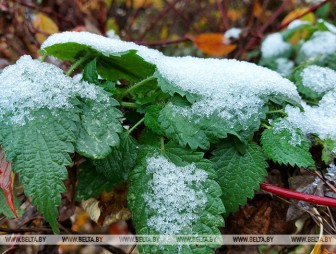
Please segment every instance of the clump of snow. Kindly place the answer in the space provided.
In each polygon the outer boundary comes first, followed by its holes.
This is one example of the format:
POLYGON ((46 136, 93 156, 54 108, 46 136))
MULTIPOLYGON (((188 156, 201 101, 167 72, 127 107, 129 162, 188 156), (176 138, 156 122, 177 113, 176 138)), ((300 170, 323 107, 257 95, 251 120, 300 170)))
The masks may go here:
POLYGON ((198 95, 202 98, 193 104, 190 112, 184 112, 185 115, 211 116, 212 114, 216 114, 228 122, 234 124, 234 119, 238 119, 243 128, 248 128, 248 120, 253 117, 259 114, 259 110, 265 103, 263 98, 273 94, 280 94, 298 101, 300 100, 294 84, 277 73, 266 68, 258 66, 254 64, 235 60, 221 59, 203 59, 191 57, 167 57, 156 66, 162 76, 181 89, 190 93, 198 95))
POLYGON ((317 66, 316 65, 312 65, 307 67, 301 72, 302 81, 302 85, 318 93, 324 93, 333 89, 336 88, 336 72, 333 70, 329 68, 317 66))
POLYGON ((199 210, 204 208, 207 201, 205 190, 201 187, 203 183, 208 177, 207 173, 203 170, 199 169, 193 164, 182 167, 178 167, 161 155, 157 155, 152 157, 147 158, 147 165, 146 174, 152 176, 152 180, 149 181, 148 185, 149 189, 144 197, 146 203, 154 215, 149 218, 148 222, 148 226, 154 229, 161 234, 166 235, 175 235, 180 233, 184 230, 190 230, 192 226, 192 222, 198 219, 199 210))
MULTIPOLYGON (((285 130, 289 131, 290 135, 290 140, 287 142, 291 145, 295 147, 301 145, 302 141, 302 139, 300 135, 298 133, 294 125, 286 119, 282 119, 279 121, 277 121, 273 123, 273 132, 276 134, 280 133, 284 130, 285 130)), ((285 138, 284 136, 283 138, 285 138)))
POLYGON ((308 21, 301 20, 295 19, 297 20, 293 20, 287 27, 289 29, 293 29, 301 26, 306 24, 310 24, 309 23, 308 21))
MULTIPOLYGON (((69 100, 77 96, 89 99, 97 99, 97 94, 100 88, 85 82, 76 82, 71 78, 64 75, 63 71, 54 65, 34 60, 28 55, 21 57, 16 64, 6 67, 0 75, 0 122, 7 115, 10 123, 23 125, 26 118, 30 120, 30 112, 36 110, 43 108, 47 108, 52 110, 56 109, 73 107, 69 100)), ((108 97, 103 98, 107 101, 108 97)))
POLYGON ((315 134, 319 136, 323 140, 330 138, 334 140, 336 139, 336 101, 336 90, 328 92, 324 95, 320 102, 318 106, 310 106, 302 102, 304 108, 304 112, 302 112, 297 108, 290 106, 286 106, 286 112, 288 115, 287 119, 296 127, 302 130, 306 134, 315 134))
POLYGON ((263 42, 261 46, 261 51, 263 59, 264 58, 270 58, 280 56, 285 54, 290 51, 292 47, 290 43, 285 42, 281 33, 274 33, 272 34, 267 36, 263 42))
MULTIPOLYGON (((46 48, 55 44, 73 42, 87 45, 107 55, 114 53, 124 52, 131 49, 138 50, 137 54, 149 62, 156 65, 158 72, 171 83, 178 88, 185 91, 198 96, 200 99, 193 104, 191 111, 187 114, 195 114, 201 116, 209 116, 215 113, 228 122, 233 119, 237 119, 245 129, 248 128, 247 123, 249 119, 259 114, 260 107, 264 105, 266 97, 270 95, 282 95, 293 99, 299 101, 300 99, 294 84, 277 73, 268 69, 251 63, 234 60, 224 59, 204 59, 193 57, 171 57, 165 56, 156 50, 134 44, 134 43, 111 39, 85 32, 63 32, 65 33, 55 34, 51 36, 43 43, 42 48, 46 48)), ((266 54, 271 55, 279 53, 290 49, 291 45, 283 41, 281 34, 270 35, 266 40, 264 47, 266 54)))
POLYGON ((276 65, 277 63, 277 67, 276 71, 282 75, 284 76, 288 76, 293 70, 294 66, 294 62, 286 58, 279 58, 275 60, 276 65))
POLYGON ((241 35, 242 29, 233 27, 233 28, 228 29, 224 34, 224 43, 228 44, 231 43, 232 39, 239 39, 240 35, 241 35))
POLYGON ((299 51, 300 59, 302 61, 307 59, 321 56, 329 54, 336 52, 336 35, 328 31, 316 31, 309 40, 303 43, 299 51))

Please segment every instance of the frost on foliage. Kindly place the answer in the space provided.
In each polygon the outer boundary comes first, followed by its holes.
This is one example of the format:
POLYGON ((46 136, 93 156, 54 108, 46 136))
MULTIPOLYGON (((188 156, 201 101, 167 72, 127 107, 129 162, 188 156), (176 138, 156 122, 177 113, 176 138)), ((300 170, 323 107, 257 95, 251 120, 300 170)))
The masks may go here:
MULTIPOLYGON (((290 140, 288 142, 291 146, 295 147, 296 146, 300 146, 302 141, 301 135, 299 135, 293 124, 286 119, 282 119, 279 121, 277 121, 273 123, 273 130, 274 134, 279 134, 284 130, 290 131, 289 132, 290 136, 290 140)), ((283 138, 285 138, 284 136, 283 138)))
POLYGON ((322 23, 329 31, 335 34, 336 34, 336 26, 322 19, 320 19, 319 18, 318 23, 322 23))
POLYGON ((291 106, 286 106, 286 112, 288 115, 287 119, 296 127, 302 130, 306 134, 316 134, 320 139, 324 140, 329 138, 335 140, 336 138, 336 100, 336 91, 334 90, 324 95, 320 102, 318 106, 310 106, 304 103, 302 103, 305 112, 300 112, 300 110, 291 106))
POLYGON ((287 27, 289 29, 294 29, 299 27, 303 25, 310 24, 308 21, 301 20, 295 19, 297 20, 293 20, 287 27))
MULTIPOLYGON (((270 70, 251 63, 225 59, 203 59, 192 57, 168 57, 156 50, 134 44, 134 43, 111 39, 85 32, 78 33, 72 32, 66 32, 50 36, 41 47, 46 48, 58 44, 73 42, 88 46, 106 55, 114 54, 131 50, 137 50, 137 54, 150 63, 156 65, 159 84, 164 92, 168 92, 172 94, 178 92, 189 98, 192 105, 189 111, 184 110, 185 116, 207 117, 213 114, 219 115, 225 122, 235 121, 239 123, 243 129, 249 128, 248 120, 255 119, 260 116, 260 109, 265 103, 269 96, 279 96, 293 99, 299 102, 299 96, 293 83, 270 70), (164 87, 162 77, 168 85, 164 87)), ((270 37, 281 43, 278 45, 271 45, 272 49, 267 50, 274 52, 274 48, 280 53, 291 49, 289 44, 284 42, 280 34, 270 37)))
POLYGON ((4 69, 0 76, 0 121, 9 116, 9 122, 13 124, 19 124, 21 125, 25 123, 25 118, 31 119, 31 112, 43 108, 47 108, 53 111, 57 109, 73 107, 71 103, 71 99, 77 96, 83 98, 92 99, 96 99, 98 91, 96 87, 86 82, 75 82, 72 78, 65 76, 62 70, 52 64, 42 63, 37 60, 33 60, 31 57, 26 55, 21 57, 16 64, 10 66, 4 69))
POLYGON ((148 183, 149 189, 144 198, 147 205, 153 211, 155 211, 155 215, 149 218, 148 222, 148 226, 154 229, 161 234, 168 235, 180 234, 184 229, 192 227, 192 222, 198 219, 198 215, 199 209, 203 209, 207 201, 206 193, 202 188, 202 184, 207 178, 207 173, 192 164, 184 167, 178 167, 174 164, 170 162, 163 156, 155 156, 147 159, 147 175, 153 175, 152 180, 148 183))
POLYGON ((281 34, 282 33, 275 33, 266 37, 261 46, 261 51, 263 59, 264 58, 270 58, 285 55, 289 52, 290 52, 292 47, 290 43, 285 42, 281 34))
POLYGON ((302 82, 303 86, 308 88, 315 92, 320 93, 324 93, 333 89, 336 88, 336 72, 333 70, 325 67, 321 67, 314 65, 312 65, 307 67, 301 72, 302 82))
POLYGON ((276 65, 277 63, 277 67, 276 71, 282 75, 284 76, 288 76, 292 71, 294 67, 294 62, 286 58, 279 58, 275 60, 276 65))
POLYGON ((336 50, 336 35, 328 31, 316 31, 309 40, 303 43, 299 51, 298 56, 298 61, 301 62, 307 60, 311 58, 320 57, 330 54, 334 53, 336 50))

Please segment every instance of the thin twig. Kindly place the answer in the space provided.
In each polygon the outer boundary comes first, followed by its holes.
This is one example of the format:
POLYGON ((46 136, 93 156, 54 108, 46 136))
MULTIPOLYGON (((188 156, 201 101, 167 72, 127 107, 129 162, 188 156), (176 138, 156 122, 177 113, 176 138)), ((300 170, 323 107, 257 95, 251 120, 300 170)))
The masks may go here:
POLYGON ((137 245, 136 244, 132 246, 130 250, 129 250, 127 254, 132 254, 132 253, 136 247, 137 245))
POLYGON ((228 17, 227 13, 228 9, 228 1, 226 0, 223 1, 223 4, 221 0, 216 0, 216 3, 220 13, 223 24, 225 30, 229 29, 230 26, 228 17))
POLYGON ((309 8, 304 12, 302 14, 298 15, 285 23, 280 25, 274 32, 281 30, 286 27, 293 21, 302 17, 311 12, 313 12, 331 0, 326 0, 324 1, 323 1, 309 8))
POLYGON ((77 25, 72 20, 68 19, 67 18, 63 16, 58 14, 57 12, 44 9, 39 6, 27 3, 27 2, 19 0, 8 0, 14 3, 16 3, 22 6, 30 9, 37 10, 40 12, 47 14, 47 15, 54 16, 59 19, 70 24, 74 27, 77 25))

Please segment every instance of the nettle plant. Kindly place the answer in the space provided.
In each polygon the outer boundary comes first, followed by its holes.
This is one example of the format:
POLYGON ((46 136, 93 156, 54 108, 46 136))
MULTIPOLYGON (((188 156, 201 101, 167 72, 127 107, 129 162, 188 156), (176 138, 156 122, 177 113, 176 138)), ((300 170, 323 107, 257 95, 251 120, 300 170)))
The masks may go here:
MULTIPOLYGON (((220 235, 219 227, 224 227, 224 217, 246 203, 247 198, 252 198, 267 174, 268 161, 272 160, 281 164, 310 169, 315 167, 309 148, 320 141, 325 146, 324 153, 330 164, 335 155, 336 127, 336 93, 334 89, 323 94, 318 106, 310 106, 301 97, 294 83, 273 71, 251 63, 222 59, 203 59, 191 57, 168 57, 155 50, 134 44, 87 33, 64 32, 50 36, 41 47, 42 60, 48 55, 74 63, 66 74, 54 65, 23 55, 15 64, 4 69, 0 76, 0 141, 7 161, 11 161, 12 170, 18 175, 26 195, 43 215, 55 233, 59 233, 57 218, 62 193, 66 191, 63 180, 67 179, 67 170, 77 170, 73 165, 80 163, 76 189, 76 201, 82 201, 97 196, 125 182, 129 183, 128 204, 137 235, 220 235), (82 77, 69 77, 76 68, 82 70, 82 77)), ((139 246, 141 253, 209 253, 219 245, 214 244, 207 246, 139 246)))

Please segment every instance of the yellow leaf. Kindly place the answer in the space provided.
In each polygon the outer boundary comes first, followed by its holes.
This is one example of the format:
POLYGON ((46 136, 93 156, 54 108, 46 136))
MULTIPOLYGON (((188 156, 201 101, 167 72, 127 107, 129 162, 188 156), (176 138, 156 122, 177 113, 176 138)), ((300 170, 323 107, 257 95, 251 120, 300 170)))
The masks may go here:
POLYGON ((192 38, 194 43, 198 49, 207 54, 213 56, 223 56, 228 54, 234 50, 236 49, 237 45, 235 44, 225 44, 225 39, 223 34, 221 33, 207 33, 205 34, 200 34, 192 38))
POLYGON ((161 0, 126 0, 126 5, 129 7, 133 5, 133 8, 137 9, 140 8, 144 8, 149 6, 153 6, 155 8, 159 10, 162 9, 163 5, 163 1, 161 0))
POLYGON ((294 10, 288 14, 287 13, 286 17, 282 20, 281 25, 287 24, 289 21, 289 23, 294 20, 297 19, 307 21, 312 24, 313 23, 315 22, 315 17, 313 13, 311 12, 308 13, 300 18, 296 18, 298 17, 307 11, 309 9, 306 7, 302 7, 304 8, 299 8, 294 10))
POLYGON ((43 43, 48 36, 54 33, 60 32, 59 31, 57 24, 54 21, 44 14, 42 13, 38 13, 35 17, 32 24, 33 26, 37 31, 36 35, 36 39, 41 43, 43 43))
POLYGON ((227 14, 230 20, 234 22, 240 19, 243 15, 243 11, 238 9, 229 9, 227 14))
POLYGON ((255 2, 255 4, 253 6, 253 15, 259 19, 262 19, 263 17, 264 12, 262 7, 259 2, 255 2))
POLYGON ((301 28, 303 29, 298 29, 290 38, 288 41, 290 43, 295 46, 301 39, 304 39, 308 37, 310 33, 308 29, 306 28, 301 28))

